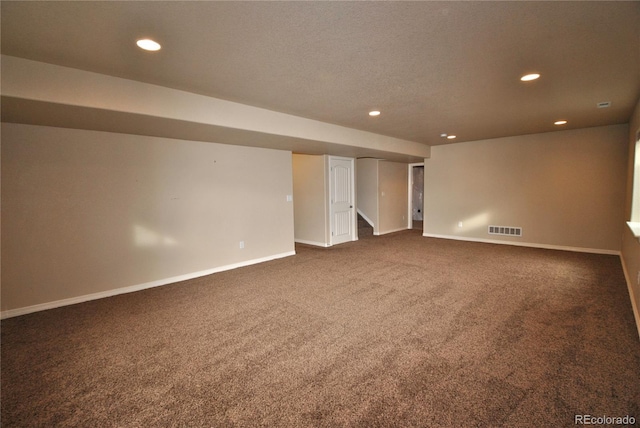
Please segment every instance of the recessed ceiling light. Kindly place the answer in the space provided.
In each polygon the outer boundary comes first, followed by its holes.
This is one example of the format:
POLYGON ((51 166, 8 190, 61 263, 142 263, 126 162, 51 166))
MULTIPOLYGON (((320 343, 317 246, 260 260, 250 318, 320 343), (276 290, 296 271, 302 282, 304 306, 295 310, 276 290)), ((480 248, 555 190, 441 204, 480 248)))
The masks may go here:
POLYGON ((382 113, 380 111, 374 110, 375 111, 370 111, 369 114, 371 116, 378 116, 382 113))
POLYGON ((554 125, 562 125, 567 124, 567 121, 565 120, 559 120, 555 122, 554 121, 554 125))
POLYGON ((161 45, 158 43, 150 39, 141 39, 136 42, 137 46, 141 48, 142 49, 149 51, 157 51, 161 49, 161 45))
POLYGON ((540 76, 540 74, 536 73, 533 73, 522 76, 520 79, 522 81, 530 81, 538 79, 540 76))
POLYGON ((443 133, 439 135, 441 136, 440 137, 444 138, 447 137, 448 134, 444 133, 443 133))
POLYGON ((449 135, 445 138, 450 139, 454 139, 457 137, 454 135, 449 135))

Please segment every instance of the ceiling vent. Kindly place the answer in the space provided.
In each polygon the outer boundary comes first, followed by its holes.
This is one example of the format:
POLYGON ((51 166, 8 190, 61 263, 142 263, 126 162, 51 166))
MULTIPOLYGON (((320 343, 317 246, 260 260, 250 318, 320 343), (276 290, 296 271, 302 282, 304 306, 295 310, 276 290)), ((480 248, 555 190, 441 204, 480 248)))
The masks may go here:
POLYGON ((611 106, 611 102, 601 102, 597 103, 597 108, 607 108, 611 106))
POLYGON ((522 237, 522 227, 517 227, 501 226, 489 225, 488 228, 488 233, 494 235, 514 236, 518 237, 522 237))

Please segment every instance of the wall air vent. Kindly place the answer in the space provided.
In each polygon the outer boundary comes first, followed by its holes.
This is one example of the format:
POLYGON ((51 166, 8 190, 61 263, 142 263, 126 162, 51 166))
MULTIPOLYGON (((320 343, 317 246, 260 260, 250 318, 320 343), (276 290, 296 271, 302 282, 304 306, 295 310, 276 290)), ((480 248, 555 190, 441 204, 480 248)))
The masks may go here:
POLYGON ((597 103, 597 108, 607 108, 611 106, 611 102, 607 101, 609 102, 601 102, 597 103))
POLYGON ((501 226, 490 225, 488 228, 488 233, 492 235, 500 235, 509 236, 522 237, 522 227, 517 227, 501 226))

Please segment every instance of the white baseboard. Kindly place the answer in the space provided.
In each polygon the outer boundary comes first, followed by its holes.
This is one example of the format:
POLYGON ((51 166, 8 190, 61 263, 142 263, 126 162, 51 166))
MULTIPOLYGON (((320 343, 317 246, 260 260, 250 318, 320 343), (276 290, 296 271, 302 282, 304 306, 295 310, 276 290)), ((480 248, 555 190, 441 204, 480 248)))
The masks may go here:
POLYGON ((255 264, 295 255, 295 251, 290 251, 265 257, 222 266, 210 269, 144 283, 75 297, 35 305, 26 307, 2 311, 0 315, 0 319, 4 319, 46 310, 85 302, 143 290, 200 277, 255 264))
POLYGON ((315 246, 326 247, 324 248, 331 246, 327 243, 325 243, 317 241, 304 240, 298 239, 293 240, 297 243, 305 244, 308 245, 315 246))
POLYGON ((630 299, 631 299, 632 307, 633 312, 639 337, 640 339, 640 314, 639 309, 636 303, 634 292, 632 286, 631 276, 629 274, 627 267, 625 263, 624 257, 620 256, 621 261, 630 299))
POLYGON ((400 228, 381 232, 374 232, 374 235, 378 236, 396 232, 408 230, 410 228, 404 227, 400 228))
POLYGON ((486 239, 449 235, 443 235, 423 233, 423 237, 428 237, 446 239, 494 244, 518 246, 525 247, 546 249, 567 251, 611 255, 621 255, 620 251, 601 249, 597 249, 578 247, 563 246, 542 244, 511 241, 506 241, 486 239))

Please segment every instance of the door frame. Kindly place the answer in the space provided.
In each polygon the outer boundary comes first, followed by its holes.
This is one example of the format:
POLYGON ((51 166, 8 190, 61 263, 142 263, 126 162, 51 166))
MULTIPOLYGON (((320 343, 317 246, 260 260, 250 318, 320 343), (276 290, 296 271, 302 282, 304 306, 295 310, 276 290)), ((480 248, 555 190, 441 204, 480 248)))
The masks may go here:
MULTIPOLYGON (((412 229, 413 225, 413 220, 412 218, 413 214, 412 210, 413 206, 413 198, 412 194, 413 184, 413 171, 414 167, 424 167, 426 163, 423 162, 419 163, 412 163, 408 164, 408 203, 407 226, 408 229, 412 229)), ((424 216, 425 212, 424 207, 424 187, 423 189, 423 207, 422 211, 423 215, 423 223, 424 221, 424 216)))
POLYGON ((333 176, 331 171, 332 165, 332 160, 348 161, 350 164, 350 196, 352 203, 350 223, 351 233, 351 241, 358 241, 357 230, 357 216, 356 214, 357 210, 355 184, 355 159, 346 157, 328 155, 327 171, 329 190, 327 193, 327 197, 329 221, 329 244, 330 246, 334 245, 334 237, 333 233, 334 229, 334 220, 331 214, 331 195, 332 197, 333 176))

